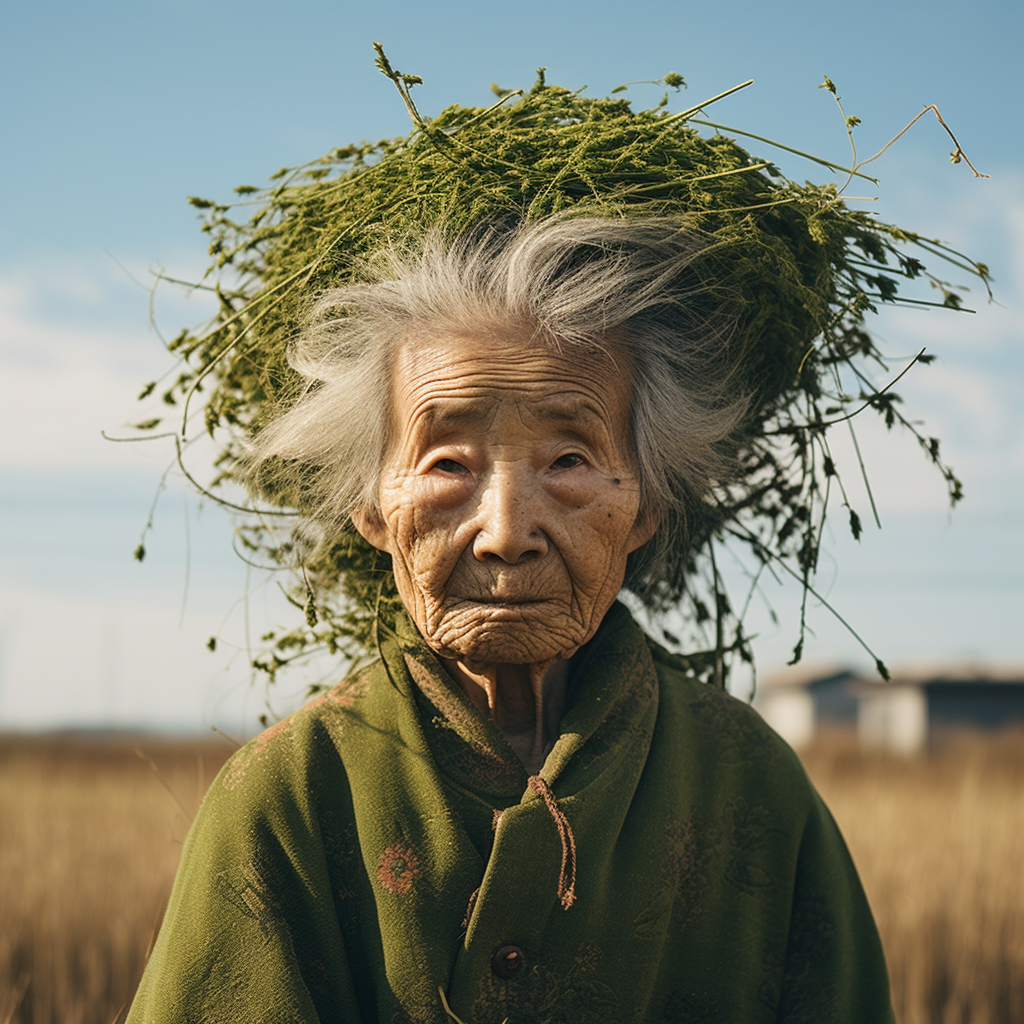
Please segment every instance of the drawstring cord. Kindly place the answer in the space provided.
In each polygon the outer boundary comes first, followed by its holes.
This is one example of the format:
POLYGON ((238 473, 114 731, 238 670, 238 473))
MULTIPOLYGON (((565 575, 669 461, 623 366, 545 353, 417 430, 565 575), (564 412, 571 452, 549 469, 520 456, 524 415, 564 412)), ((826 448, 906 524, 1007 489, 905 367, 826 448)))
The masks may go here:
POLYGON ((555 797, 548 785, 541 776, 535 775, 528 778, 528 787, 541 796, 558 830, 562 845, 562 859, 558 889, 558 896, 564 909, 569 909, 575 901, 576 855, 575 839, 570 824, 558 805, 555 797))

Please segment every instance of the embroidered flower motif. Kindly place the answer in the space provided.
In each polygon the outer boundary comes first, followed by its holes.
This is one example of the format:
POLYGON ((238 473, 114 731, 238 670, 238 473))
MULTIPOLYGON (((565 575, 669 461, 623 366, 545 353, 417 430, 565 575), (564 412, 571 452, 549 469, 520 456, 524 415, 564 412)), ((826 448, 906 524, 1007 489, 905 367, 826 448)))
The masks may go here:
POLYGON ((419 876, 418 859, 410 847, 394 844, 385 849, 378 863, 377 877, 382 887, 396 894, 404 894, 408 892, 414 879, 419 876))

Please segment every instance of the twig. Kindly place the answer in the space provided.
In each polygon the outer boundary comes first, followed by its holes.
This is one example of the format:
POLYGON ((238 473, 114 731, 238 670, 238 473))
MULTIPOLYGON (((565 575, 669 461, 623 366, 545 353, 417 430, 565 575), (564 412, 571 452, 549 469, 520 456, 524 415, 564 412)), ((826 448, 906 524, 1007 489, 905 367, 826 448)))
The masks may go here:
POLYGON ((722 92, 688 109, 676 114, 670 115, 664 119, 667 122, 678 120, 686 119, 691 115, 700 111, 705 107, 753 84, 753 80, 751 79, 722 92))
POLYGON ((508 92, 501 96, 499 100, 495 103, 481 111, 458 126, 454 131, 460 131, 480 120, 499 108, 510 100, 524 95, 524 89, 517 89, 508 92))
MULTIPOLYGON (((442 1005, 448 1017, 456 1024, 465 1024, 461 1020, 451 1009, 447 1001, 443 986, 439 986, 438 989, 442 1005)), ((504 1024, 508 1024, 508 1017, 501 1023, 504 1024)))
POLYGON ((699 124, 757 140, 787 152, 792 153, 819 164, 847 174, 852 174, 870 181, 874 184, 878 185, 878 180, 860 172, 855 169, 851 169, 805 152, 782 144, 762 136, 705 120, 691 119, 690 123, 699 124))
POLYGON ((723 615, 723 599, 720 586, 720 579, 716 563, 714 551, 714 542, 713 538, 708 541, 708 548, 712 572, 715 606, 715 643, 714 686, 720 690, 725 690, 723 655, 724 640, 723 615))
POLYGON ((903 135, 923 116, 930 110, 934 113, 937 119, 952 140, 956 148, 951 154, 951 163, 958 164, 962 159, 977 177, 987 178, 991 175, 979 173, 967 157, 955 136, 943 119, 936 105, 931 103, 918 114, 896 135, 878 151, 875 155, 860 162, 856 167, 860 167, 877 159, 895 142, 903 135))
POLYGON ((232 744, 235 749, 241 748, 241 742, 231 737, 215 725, 211 725, 211 729, 225 740, 232 744))
POLYGON ((855 432, 852 419, 847 418, 848 426, 864 484, 877 528, 881 529, 881 524, 879 515, 868 476, 866 468, 855 432))
POLYGON ((426 124, 416 108, 409 91, 409 87, 418 84, 422 84, 422 80, 419 76, 404 74, 393 68, 380 43, 374 41, 373 46, 376 53, 375 63, 379 70, 394 83, 402 98, 411 119, 416 126, 421 129, 425 128, 426 124))
MULTIPOLYGON (((924 356, 927 348, 922 348, 901 372, 881 389, 873 390, 870 398, 852 412, 836 418, 815 423, 808 422, 803 424, 790 427, 780 426, 777 430, 764 432, 765 436, 770 436, 774 434, 789 434, 804 430, 809 430, 813 432, 821 432, 830 427, 853 418, 875 404, 876 399, 888 391, 924 356)), ((813 350, 813 346, 804 357, 804 362, 813 350)), ((869 383, 867 379, 861 376, 862 382, 869 383)))
POLYGON ((136 746, 135 751, 136 755, 142 760, 146 762, 154 773, 161 784, 170 795, 184 816, 189 819, 191 816, 164 777, 156 763, 147 755, 142 751, 141 747, 136 746))
MULTIPOLYGON (((817 88, 825 88, 832 94, 843 118, 845 128, 851 148, 851 161, 854 171, 858 168, 856 146, 852 130, 860 123, 860 118, 853 116, 848 116, 842 104, 841 99, 834 84, 826 75, 823 83, 817 88)), ((852 178, 852 171, 850 176, 839 191, 840 194, 844 193, 852 178)))
POLYGON ((751 545, 762 560, 775 562, 788 574, 799 581, 806 590, 820 602, 874 660, 876 669, 887 682, 890 678, 889 670, 861 636, 827 600, 797 572, 788 565, 782 557, 764 547, 754 534, 739 527, 725 526, 727 532, 751 545))
POLYGON ((178 432, 163 432, 159 434, 147 434, 135 437, 118 437, 107 434, 106 431, 101 429, 100 433, 104 440, 114 443, 128 443, 147 442, 163 438, 172 437, 176 437, 178 432))
POLYGON ((221 506, 249 514, 274 515, 292 517, 300 515, 297 511, 292 511, 269 509, 259 509, 238 505, 214 494, 200 484, 190 473, 183 462, 181 438, 175 433, 176 461, 181 471, 188 481, 203 495, 209 498, 221 506))
POLYGON ((457 1024, 465 1024, 461 1020, 451 1009, 447 1001, 446 995, 443 986, 439 986, 438 989, 439 995, 444 1009, 448 1017, 457 1024))

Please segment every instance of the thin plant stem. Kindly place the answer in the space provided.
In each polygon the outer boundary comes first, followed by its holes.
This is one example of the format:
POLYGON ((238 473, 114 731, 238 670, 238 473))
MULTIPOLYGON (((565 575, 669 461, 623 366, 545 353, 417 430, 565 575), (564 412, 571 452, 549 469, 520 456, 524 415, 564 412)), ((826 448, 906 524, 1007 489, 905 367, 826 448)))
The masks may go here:
POLYGON ((861 474, 869 500, 874 520, 878 529, 882 526, 873 493, 852 420, 847 418, 847 423, 857 458, 861 474))
POLYGON ((725 690, 723 654, 724 646, 723 599, 721 591, 719 574, 717 568, 714 550, 714 542, 713 538, 708 541, 708 550, 712 573, 715 604, 715 645, 714 684, 717 689, 725 690))
POLYGON ((706 107, 753 84, 754 80, 750 79, 726 90, 688 109, 678 113, 670 115, 664 119, 667 122, 688 119, 692 114, 696 113, 706 107))
MULTIPOLYGON (((847 620, 810 584, 805 584, 808 591, 839 622, 865 651, 874 659, 876 668, 886 682, 890 678, 888 670, 879 657, 847 620)), ((782 557, 763 547, 756 536, 740 527, 725 527, 727 532, 748 543, 756 550, 763 559, 770 560, 777 564, 790 576, 803 582, 800 574, 790 567, 782 557)))
POLYGON ((947 133, 956 147, 951 156, 952 163, 959 163, 961 158, 972 171, 976 177, 983 178, 991 177, 989 175, 978 172, 966 155, 955 136, 944 120, 935 104, 930 104, 920 112, 898 133, 877 152, 872 156, 860 162, 857 166, 860 167, 877 159, 892 145, 910 129, 915 123, 929 111, 933 111, 938 121, 947 133))
POLYGON ((224 507, 249 514, 272 515, 276 516, 295 517, 299 515, 299 511, 293 511, 274 509, 260 509, 239 505, 212 493, 195 479, 184 464, 182 453, 182 439, 175 434, 176 460, 179 468, 188 481, 199 493, 224 507))
POLYGON ((691 118, 688 123, 698 124, 761 141, 774 147, 812 161, 818 164, 846 174, 852 174, 870 181, 874 184, 878 185, 878 179, 811 154, 777 142, 766 137, 705 120, 691 118))

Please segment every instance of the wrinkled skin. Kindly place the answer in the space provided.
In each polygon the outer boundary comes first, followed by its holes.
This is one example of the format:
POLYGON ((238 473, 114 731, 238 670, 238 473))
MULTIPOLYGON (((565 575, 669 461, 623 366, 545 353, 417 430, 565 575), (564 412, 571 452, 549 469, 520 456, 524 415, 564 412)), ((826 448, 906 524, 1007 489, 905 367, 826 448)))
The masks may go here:
POLYGON ((479 708, 494 718, 528 768, 537 770, 555 737, 563 709, 568 660, 593 636, 623 583, 627 554, 649 539, 658 523, 638 521, 640 493, 631 455, 628 367, 625 358, 571 348, 561 354, 514 329, 454 335, 407 343, 397 357, 393 380, 391 444, 380 481, 380 514, 361 511, 353 517, 358 530, 375 546, 391 554, 399 593, 419 630, 479 708))

